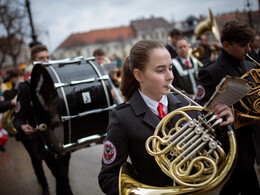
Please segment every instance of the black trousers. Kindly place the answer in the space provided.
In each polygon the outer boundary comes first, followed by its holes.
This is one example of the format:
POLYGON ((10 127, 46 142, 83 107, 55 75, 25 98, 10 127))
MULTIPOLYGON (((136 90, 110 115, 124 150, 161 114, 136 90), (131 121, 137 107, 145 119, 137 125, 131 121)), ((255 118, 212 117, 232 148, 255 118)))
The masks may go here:
POLYGON ((68 173, 69 175, 69 167, 70 153, 68 153, 65 155, 57 159, 50 153, 48 151, 48 154, 46 155, 44 160, 54 176, 56 180, 56 194, 59 195, 72 195, 71 186, 70 188, 68 173))
POLYGON ((238 195, 240 192, 240 195, 259 195, 260 193, 259 185, 255 169, 243 170, 241 170, 235 169, 230 178, 226 183, 222 189, 220 193, 220 195, 238 195))
POLYGON ((48 187, 47 179, 46 179, 42 165, 43 158, 35 152, 34 147, 33 149, 31 140, 22 140, 22 143, 27 151, 31 159, 32 165, 38 181, 42 186, 43 187, 48 187))
POLYGON ((35 138, 26 140, 22 140, 23 143, 31 158, 34 169, 39 182, 43 187, 47 185, 48 186, 46 178, 44 174, 43 168, 42 165, 42 160, 44 160, 52 173, 56 180, 56 194, 59 195, 72 195, 71 186, 70 188, 68 173, 69 175, 69 161, 71 156, 70 152, 65 155, 57 159, 49 152, 45 150, 43 143, 40 137, 38 135, 38 138, 35 138))

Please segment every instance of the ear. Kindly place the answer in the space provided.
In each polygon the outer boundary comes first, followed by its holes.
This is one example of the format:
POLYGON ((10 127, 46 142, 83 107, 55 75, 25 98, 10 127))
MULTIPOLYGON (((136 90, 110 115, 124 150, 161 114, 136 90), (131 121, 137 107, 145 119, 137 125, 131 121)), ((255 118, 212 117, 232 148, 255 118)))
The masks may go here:
POLYGON ((229 50, 228 49, 230 45, 227 41, 223 41, 222 45, 225 50, 229 50))
POLYGON ((133 70, 135 71, 133 71, 135 79, 139 82, 139 83, 143 81, 142 76, 142 72, 140 70, 136 69, 133 70))

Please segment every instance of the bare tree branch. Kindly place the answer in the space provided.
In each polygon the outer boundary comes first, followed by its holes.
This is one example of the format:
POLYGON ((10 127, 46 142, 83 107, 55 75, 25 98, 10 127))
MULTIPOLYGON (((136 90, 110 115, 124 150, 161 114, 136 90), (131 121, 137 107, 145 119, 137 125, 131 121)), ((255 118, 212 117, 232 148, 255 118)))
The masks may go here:
POLYGON ((0 0, 0 28, 4 30, 0 30, 0 54, 1 58, 0 63, 0 69, 1 69, 6 60, 6 57, 9 56, 12 60, 13 66, 17 68, 18 64, 17 59, 21 51, 21 49, 24 43, 24 39, 27 33, 25 24, 26 18, 25 20, 26 14, 25 6, 16 0, 11 1, 5 0, 0 0))

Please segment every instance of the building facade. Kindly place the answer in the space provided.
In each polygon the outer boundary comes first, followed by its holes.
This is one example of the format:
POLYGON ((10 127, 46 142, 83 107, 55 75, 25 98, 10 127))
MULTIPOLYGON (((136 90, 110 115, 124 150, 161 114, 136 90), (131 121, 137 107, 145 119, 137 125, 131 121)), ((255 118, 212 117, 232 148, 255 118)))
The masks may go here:
POLYGON ((171 29, 171 25, 167 21, 162 18, 153 18, 148 19, 143 19, 132 21, 129 26, 118 27, 106 29, 95 30, 88 32, 84 33, 72 34, 54 51, 53 55, 55 59, 59 59, 70 58, 79 56, 88 57, 92 57, 94 49, 100 48, 104 50, 106 54, 110 59, 114 59, 115 56, 122 58, 126 56, 129 52, 132 46, 137 42, 141 40, 155 40, 159 41, 164 44, 166 44, 169 30, 171 29))

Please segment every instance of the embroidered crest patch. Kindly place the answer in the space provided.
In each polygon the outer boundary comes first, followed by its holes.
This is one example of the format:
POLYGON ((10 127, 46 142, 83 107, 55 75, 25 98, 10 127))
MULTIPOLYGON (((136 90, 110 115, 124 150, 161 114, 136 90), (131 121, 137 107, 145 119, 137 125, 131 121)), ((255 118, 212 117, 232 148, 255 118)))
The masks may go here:
POLYGON ((202 85, 198 85, 197 87, 196 94, 195 98, 198 100, 201 100, 205 95, 205 90, 203 86, 202 85))
POLYGON ((108 140, 107 139, 104 143, 103 152, 103 156, 102 158, 104 163, 107 164, 111 164, 116 159, 117 153, 116 149, 113 143, 108 140))

